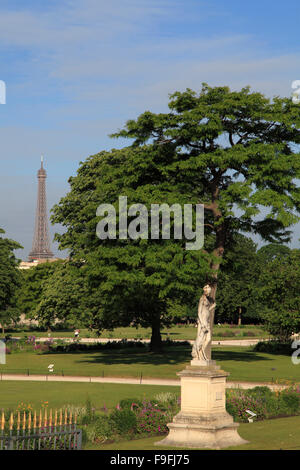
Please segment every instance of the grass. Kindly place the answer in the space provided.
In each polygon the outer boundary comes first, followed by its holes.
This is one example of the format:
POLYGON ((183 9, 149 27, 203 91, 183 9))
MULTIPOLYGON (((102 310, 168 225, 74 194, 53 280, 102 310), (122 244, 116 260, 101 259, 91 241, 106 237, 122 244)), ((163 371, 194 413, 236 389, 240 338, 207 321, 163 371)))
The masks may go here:
POLYGON ((54 373, 68 375, 91 376, 140 377, 141 373, 145 377, 170 378, 177 378, 176 372, 184 368, 189 359, 190 348, 184 347, 169 348, 164 354, 150 354, 147 349, 139 349, 107 350, 103 351, 50 354, 43 354, 41 355, 27 352, 10 354, 6 356, 6 365, 0 365, 0 371, 14 373, 24 373, 28 370, 32 373, 47 373, 49 364, 54 364, 54 373))
MULTIPOLYGON (((213 340, 219 340, 247 338, 267 338, 268 334, 259 326, 249 325, 241 325, 240 327, 232 325, 215 325, 213 332, 213 340), (247 336, 248 332, 250 332, 251 336, 247 336)), ((114 331, 104 330, 100 337, 103 338, 114 339, 118 338, 137 339, 150 339, 151 335, 151 328, 145 328, 125 327, 123 328, 116 328, 114 331)), ((173 327, 161 330, 163 339, 169 338, 173 340, 195 340, 196 332, 195 326, 191 325, 174 325, 173 327)), ((7 333, 22 337, 32 335, 36 336, 38 338, 48 336, 48 332, 44 331, 26 330, 7 330, 7 333)), ((61 338, 74 338, 74 329, 65 329, 58 331, 52 331, 50 336, 61 338)), ((86 329, 80 329, 80 337, 97 338, 96 332, 86 329)))
MULTIPOLYGON (((40 409, 41 402, 48 401, 48 408, 59 408, 67 404, 84 405, 88 396, 93 404, 98 409, 106 405, 108 409, 113 409, 122 398, 146 398, 150 399, 160 392, 180 393, 180 387, 131 385, 71 383, 38 383, 34 382, 2 381, 0 385, 0 409, 16 409, 19 403, 31 404, 34 409, 40 409)), ((238 431, 241 437, 250 442, 241 446, 228 448, 232 450, 300 450, 300 416, 282 418, 251 423, 243 423, 239 425, 238 431)), ((150 438, 119 442, 105 445, 93 444, 87 444, 83 449, 88 450, 119 450, 155 450, 161 452, 165 450, 177 450, 173 447, 158 446, 154 444, 163 439, 163 435, 150 438)))
POLYGON ((258 352, 254 352, 251 347, 213 347, 212 356, 223 369, 231 374, 228 380, 236 381, 263 382, 290 381, 299 382, 300 378, 300 368, 292 363, 290 356, 282 355, 276 355, 258 352))
POLYGON ((162 391, 176 393, 180 394, 180 387, 165 386, 114 384, 105 384, 65 382, 29 382, 9 381, 0 381, 0 409, 5 409, 9 408, 16 409, 19 403, 31 404, 33 408, 39 410, 42 402, 48 401, 48 408, 59 408, 67 404, 72 404, 77 406, 86 404, 85 403, 88 396, 92 403, 97 409, 102 408, 105 404, 108 409, 114 408, 121 399, 130 398, 136 398, 141 399, 146 398, 150 399, 162 391))
MULTIPOLYGON (((243 445, 229 448, 223 450, 300 450, 300 416, 268 420, 253 423, 241 423, 237 431, 241 437, 249 442, 243 445)), ((119 442, 114 444, 102 445, 91 444, 86 446, 85 449, 96 450, 116 450, 120 451, 125 450, 153 450, 162 452, 165 450, 184 450, 183 448, 179 448, 155 445, 155 443, 163 439, 161 436, 151 437, 151 438, 136 440, 119 442)))
MULTIPOLYGON (((191 346, 168 347, 163 353, 149 353, 148 350, 142 349, 103 350, 103 351, 51 354, 44 354, 40 355, 28 352, 8 354, 6 357, 7 365, 0 365, 0 372, 15 373, 27 373, 27 369, 31 374, 35 373, 44 374, 48 373, 48 364, 54 364, 54 374, 63 375, 129 377, 157 378, 172 379, 178 379, 176 373, 185 368, 191 358, 191 346)), ((289 381, 299 382, 299 367, 293 364, 289 356, 279 355, 274 355, 266 353, 254 352, 251 347, 215 346, 212 351, 212 356, 223 369, 231 374, 228 380, 235 381, 264 382, 289 381)))

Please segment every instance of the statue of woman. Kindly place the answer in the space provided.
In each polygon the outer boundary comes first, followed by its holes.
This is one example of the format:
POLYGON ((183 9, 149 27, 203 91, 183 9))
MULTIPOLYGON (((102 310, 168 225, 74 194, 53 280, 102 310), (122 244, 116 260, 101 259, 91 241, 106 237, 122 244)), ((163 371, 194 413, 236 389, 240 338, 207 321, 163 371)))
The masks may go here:
POLYGON ((210 344, 211 340, 211 312, 216 306, 213 299, 210 297, 211 289, 210 285, 205 285, 203 289, 203 294, 200 299, 198 309, 198 321, 197 336, 193 346, 192 353, 192 358, 206 362, 211 360, 210 355, 210 349, 207 349, 210 344))

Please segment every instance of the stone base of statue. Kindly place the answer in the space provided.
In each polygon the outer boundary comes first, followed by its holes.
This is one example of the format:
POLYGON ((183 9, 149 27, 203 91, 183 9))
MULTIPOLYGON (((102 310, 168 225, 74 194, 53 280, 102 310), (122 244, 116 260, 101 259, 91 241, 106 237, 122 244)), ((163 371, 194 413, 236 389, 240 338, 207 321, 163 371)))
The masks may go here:
POLYGON ((214 361, 201 361, 193 359, 190 366, 177 374, 181 377, 181 411, 174 417, 173 422, 168 424, 169 432, 168 436, 155 444, 160 445, 189 448, 203 448, 218 449, 248 443, 240 437, 237 431, 239 425, 233 422, 233 418, 226 412, 225 403, 225 399, 226 377, 230 374, 217 367, 214 361))

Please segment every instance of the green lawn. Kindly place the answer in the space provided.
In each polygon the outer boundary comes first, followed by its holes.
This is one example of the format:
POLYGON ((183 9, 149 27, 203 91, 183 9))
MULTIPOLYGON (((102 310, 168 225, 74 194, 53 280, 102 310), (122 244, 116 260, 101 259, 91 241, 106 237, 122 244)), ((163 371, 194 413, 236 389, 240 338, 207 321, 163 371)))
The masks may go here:
MULTIPOLYGON (((114 408, 119 401, 124 398, 152 398, 158 393, 168 391, 179 394, 180 387, 145 386, 141 385, 130 385, 75 383, 59 383, 4 381, 0 383, 0 409, 15 409, 21 402, 32 405, 34 409, 40 409, 41 402, 48 401, 48 408, 59 408, 67 404, 84 405, 88 396, 94 405, 98 410, 105 405, 109 408, 114 408)), ((300 416, 292 417, 269 420, 252 423, 241 423, 238 429, 239 434, 250 443, 241 446, 229 448, 239 450, 275 450, 300 450, 300 416)), ((160 451, 177 449, 169 447, 156 446, 155 443, 164 437, 158 436, 145 439, 119 442, 114 444, 105 445, 87 444, 84 449, 105 450, 155 450, 160 451)))
POLYGON ((231 374, 228 380, 239 381, 253 381, 264 382, 289 381, 300 382, 300 366, 294 365, 291 360, 291 356, 279 355, 257 352, 253 352, 252 347, 216 347, 213 348, 212 356, 223 369, 231 374))
MULTIPOLYGON (((261 421, 254 423, 244 423, 240 424, 238 431, 241 437, 248 441, 248 444, 229 448, 223 450, 300 450, 300 416, 285 418, 261 421)), ((164 450, 177 450, 173 447, 159 446, 154 444, 164 438, 158 436, 145 439, 124 442, 120 442, 113 444, 98 446, 94 444, 87 445, 84 449, 103 450, 154 450, 162 452, 164 450)))
MULTIPOLYGON (((40 355, 32 353, 15 353, 6 355, 7 365, 0 365, 0 372, 17 373, 27 373, 28 369, 30 374, 39 373, 47 374, 49 364, 54 364, 54 373, 60 375, 99 376, 132 377, 155 378, 178 379, 176 373, 183 369, 191 360, 191 346, 168 347, 165 352, 160 354, 154 354, 142 349, 129 349, 71 353, 67 354, 51 354, 40 355)), ((253 352, 251 347, 214 346, 212 356, 223 369, 231 374, 228 380, 239 381, 251 381, 266 382, 290 380, 291 381, 300 382, 300 366, 294 365, 289 356, 275 355, 264 353, 253 352)))
POLYGON ((54 373, 68 375, 93 376, 140 377, 141 373, 145 377, 170 378, 177 378, 176 372, 184 368, 190 358, 190 351, 191 347, 175 347, 173 348, 168 348, 164 354, 153 354, 144 349, 137 348, 131 349, 71 353, 67 354, 45 354, 41 355, 27 352, 23 353, 15 353, 6 355, 6 365, 0 365, 0 372, 19 373, 25 373, 29 370, 30 374, 37 373, 47 374, 49 364, 54 364, 54 373))
POLYGON ((143 385, 111 384, 79 383, 71 382, 64 383, 62 382, 36 382, 4 381, 0 381, 0 410, 9 408, 14 409, 22 402, 26 404, 31 404, 33 408, 39 410, 42 402, 48 401, 48 408, 59 408, 66 404, 81 405, 85 403, 88 396, 92 403, 97 409, 103 408, 104 404, 110 409, 115 407, 121 399, 128 398, 136 398, 141 399, 146 398, 150 399, 162 391, 180 394, 180 387, 143 385))

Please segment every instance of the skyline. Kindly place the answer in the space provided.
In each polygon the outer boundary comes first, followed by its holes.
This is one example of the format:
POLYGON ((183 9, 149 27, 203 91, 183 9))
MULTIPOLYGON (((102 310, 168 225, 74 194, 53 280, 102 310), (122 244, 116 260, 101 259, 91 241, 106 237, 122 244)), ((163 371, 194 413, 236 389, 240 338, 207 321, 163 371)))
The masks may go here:
MULTIPOLYGON (((246 4, 233 0, 229 0, 225 5, 219 0, 206 1, 192 0, 125 0, 114 0, 108 4, 100 0, 53 0, 46 3, 39 0, 30 0, 25 4, 19 0, 2 0, 0 8, 0 80, 5 81, 7 90, 6 104, 0 104, 0 136, 1 146, 0 169, 1 226, 6 232, 6 236, 22 244, 25 248, 15 253, 26 261, 32 245, 37 186, 36 174, 41 153, 45 156, 47 171, 47 198, 48 212, 68 191, 68 178, 75 175, 80 162, 100 151, 129 145, 129 141, 111 139, 107 136, 123 127, 127 119, 134 119, 144 111, 163 112, 167 110, 168 94, 190 88, 199 91, 202 81, 212 86, 227 85, 236 90, 250 84, 252 90, 259 91, 269 96, 292 96, 291 83, 300 78, 300 46, 297 35, 297 16, 298 2, 286 1, 285 8, 268 0, 246 4)), ((51 246, 56 256, 64 257, 52 240, 54 232, 62 228, 50 225, 51 246)), ((292 247, 299 247, 300 224, 294 230, 292 247)))

